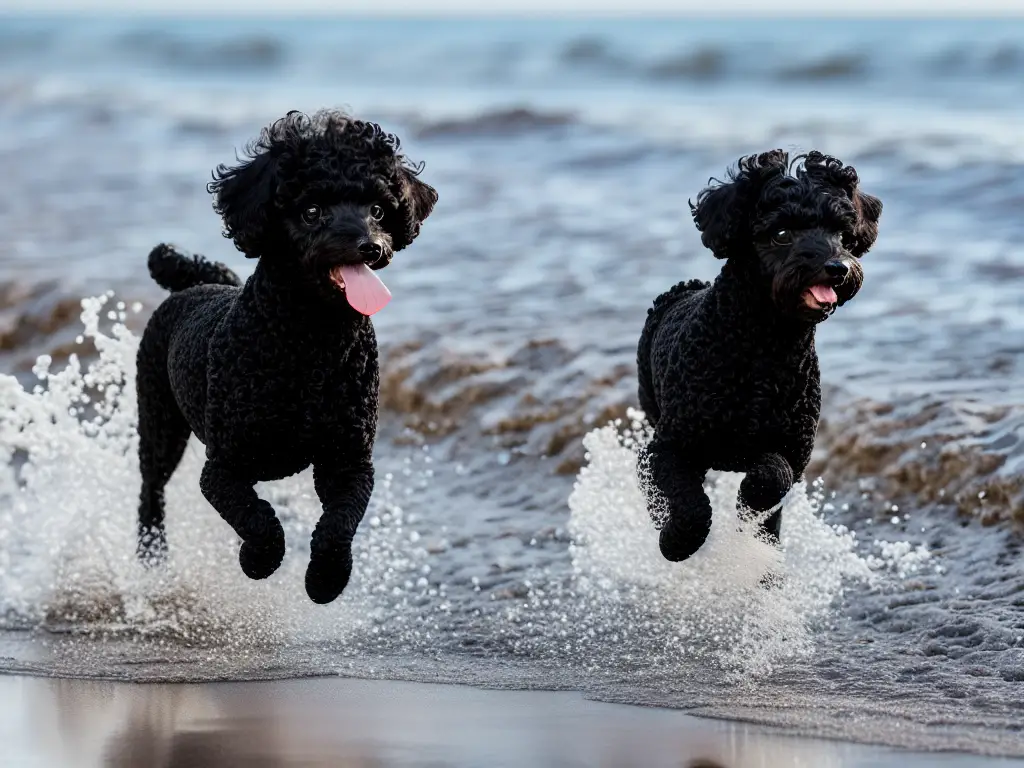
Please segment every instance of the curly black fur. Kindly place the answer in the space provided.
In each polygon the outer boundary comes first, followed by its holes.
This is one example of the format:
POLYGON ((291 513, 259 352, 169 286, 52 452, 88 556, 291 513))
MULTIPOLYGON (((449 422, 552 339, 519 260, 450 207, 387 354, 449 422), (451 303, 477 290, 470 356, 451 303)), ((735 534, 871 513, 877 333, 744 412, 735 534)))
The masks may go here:
POLYGON ((398 139, 377 126, 331 110, 308 117, 294 111, 265 129, 238 167, 219 166, 210 187, 229 236, 243 253, 260 261, 244 287, 227 267, 159 245, 148 257, 152 278, 174 293, 153 312, 138 352, 139 455, 143 482, 139 514, 139 553, 145 559, 161 556, 165 549, 163 492, 192 432, 206 445, 206 461, 200 481, 203 494, 242 540, 238 559, 249 578, 265 579, 279 567, 285 552, 284 532, 270 504, 256 496, 254 483, 292 475, 313 464, 315 488, 325 510, 312 536, 305 590, 314 602, 329 603, 345 589, 352 568, 351 542, 373 491, 372 449, 375 437, 379 378, 375 335, 370 319, 351 309, 329 273, 337 265, 366 263, 378 270, 389 264, 393 253, 414 240, 438 197, 400 153, 398 139))
POLYGON ((740 487, 740 512, 761 518, 765 535, 777 543, 781 521, 779 503, 805 469, 812 452, 820 409, 820 381, 814 338, 815 326, 856 295, 864 279, 859 259, 874 243, 882 207, 880 200, 860 191, 857 171, 834 158, 814 151, 791 160, 782 149, 742 158, 725 182, 712 182, 690 206, 703 243, 726 263, 712 285, 697 280, 681 283, 654 300, 638 346, 639 400, 656 431, 647 451, 652 482, 667 503, 669 512, 660 534, 661 553, 670 561, 686 560, 702 546, 711 528, 711 507, 702 485, 708 469, 747 473, 740 487))

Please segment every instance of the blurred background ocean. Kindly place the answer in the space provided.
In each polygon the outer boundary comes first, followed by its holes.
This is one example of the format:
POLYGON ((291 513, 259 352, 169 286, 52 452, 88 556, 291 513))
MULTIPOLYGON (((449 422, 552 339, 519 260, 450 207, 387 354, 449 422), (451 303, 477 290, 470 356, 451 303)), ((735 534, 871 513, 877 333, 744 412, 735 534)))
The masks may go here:
MULTIPOLYGON (((395 132, 441 198, 421 237, 383 274, 396 299, 374 320, 382 350, 382 429, 377 461, 409 470, 400 450, 431 450, 436 465, 423 470, 415 514, 439 540, 428 577, 395 586, 464 632, 436 642, 458 659, 468 635, 495 655, 558 657, 565 628, 520 626, 492 643, 494 607, 535 595, 538 571, 562 585, 572 572, 565 502, 584 459, 581 436, 635 406, 635 344, 652 298, 682 278, 712 278, 721 265, 701 248, 686 203, 740 156, 780 146, 796 154, 818 148, 856 166, 865 188, 886 204, 878 244, 864 259, 866 283, 859 297, 821 327, 818 338, 827 401, 813 469, 838 496, 828 522, 860 531, 866 543, 881 522, 906 541, 942 553, 942 569, 920 579, 915 599, 867 590, 850 596, 802 680, 770 689, 772 697, 817 690, 835 675, 862 680, 875 698, 912 701, 902 716, 921 721, 948 696, 970 703, 961 721, 1001 728, 1013 720, 1024 672, 1019 527, 1024 518, 1024 23, 1010 3, 994 18, 807 18, 789 15, 698 17, 629 14, 628 7, 591 6, 571 15, 437 16, 368 16, 249 14, 267 6, 180 6, 204 15, 87 14, 54 12, 0 16, 0 363, 29 387, 36 356, 47 353, 60 368, 78 345, 80 298, 109 289, 145 309, 127 320, 134 331, 162 295, 145 272, 149 248, 165 239, 224 261, 246 275, 252 267, 224 238, 204 187, 211 171, 286 110, 342 106, 395 132), (928 671, 913 692, 900 681, 910 655, 928 671)), ((32 546, 15 537, 0 541, 0 607, 16 647, 39 623, 80 628, 89 622, 44 591, 27 590, 18 562, 32 546)), ((659 665, 616 657, 611 642, 597 666, 621 673, 617 699, 680 704, 659 694, 659 665), (629 681, 644 678, 648 691, 631 695, 629 681)), ((395 602, 377 604, 392 645, 410 666, 422 651, 395 602)), ((28 507, 7 523, 28 530, 44 511, 28 507)), ((368 652, 381 637, 375 631, 345 647, 368 652)), ((124 522, 129 527, 135 487, 125 487, 124 522)), ((106 669, 85 653, 79 671, 106 669)), ((259 677, 261 669, 242 666, 230 674, 259 677)), ((505 680, 498 665, 488 682, 505 680)))
MULTIPOLYGON (((227 161, 265 124, 290 110, 342 105, 399 133, 412 160, 426 162, 425 178, 441 191, 441 200, 420 241, 387 275, 400 300, 377 320, 384 349, 451 343, 510 350, 530 340, 552 340, 583 379, 614 379, 617 389, 591 397, 589 411, 621 406, 632 397, 632 353, 650 299, 680 278, 712 276, 720 265, 699 247, 686 202, 741 155, 779 146, 796 153, 816 147, 853 164, 886 205, 881 239, 865 261, 870 288, 819 335, 826 383, 889 403, 915 396, 957 422, 950 400, 996 408, 1005 429, 992 437, 1020 475, 1021 311, 1024 100, 1024 23, 1021 19, 577 18, 152 17, 123 15, 8 17, 0 27, 0 149, 6 182, 0 189, 1 357, 13 371, 26 372, 40 352, 65 354, 77 331, 77 300, 85 292, 112 288, 150 304, 160 296, 144 271, 145 254, 160 239, 223 259, 244 272, 252 267, 223 239, 204 186, 214 165, 227 161)), ((1019 486, 1003 493, 1002 515, 1022 514, 1019 486)), ((581 396, 583 382, 565 379, 552 389, 561 397, 581 396)), ((415 361, 420 371, 442 357, 438 348, 415 361)), ((973 499, 985 488, 963 476, 973 499)), ((880 467, 855 465, 849 471, 875 473, 880 467)))

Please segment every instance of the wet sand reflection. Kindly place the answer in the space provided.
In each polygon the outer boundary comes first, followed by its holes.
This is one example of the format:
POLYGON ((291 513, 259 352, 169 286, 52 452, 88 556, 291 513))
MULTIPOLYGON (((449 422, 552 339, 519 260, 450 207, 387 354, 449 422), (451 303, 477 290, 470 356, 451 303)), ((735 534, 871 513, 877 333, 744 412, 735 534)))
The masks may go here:
POLYGON ((676 768, 831 768, 854 766, 963 766, 980 764, 969 756, 919 756, 880 748, 786 737, 741 724, 697 719, 680 712, 592 702, 577 694, 530 691, 491 691, 451 686, 335 678, 242 683, 192 684, 132 684, 0 676, 0 740, 5 745, 3 765, 72 766, 115 768, 277 768, 285 766, 364 768, 529 766, 539 768, 662 766, 676 768))

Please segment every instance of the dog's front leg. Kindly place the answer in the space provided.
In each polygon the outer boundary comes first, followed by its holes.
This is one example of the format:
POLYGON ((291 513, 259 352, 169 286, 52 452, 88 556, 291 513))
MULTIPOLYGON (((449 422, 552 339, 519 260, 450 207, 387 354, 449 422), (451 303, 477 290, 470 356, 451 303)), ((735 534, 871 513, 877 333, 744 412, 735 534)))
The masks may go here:
POLYGON ((652 482, 668 504, 668 517, 660 534, 660 548, 663 555, 669 561, 677 562, 689 558, 703 545, 710 531, 711 523, 711 504, 703 489, 703 482, 708 469, 688 459, 671 445, 656 438, 649 446, 648 451, 652 482))
POLYGON ((340 464, 337 460, 319 461, 314 464, 314 481, 317 494, 322 504, 324 511, 312 534, 310 562, 305 577, 306 592, 312 601, 321 604, 329 603, 339 596, 348 584, 352 567, 352 540, 367 508, 374 484, 373 464, 367 458, 354 464, 340 464))
MULTIPOLYGON (((794 484, 794 472, 788 461, 782 456, 776 453, 765 453, 750 464, 740 486, 739 495, 741 514, 745 512, 762 513, 774 509, 779 504, 794 484)), ((781 508, 771 513, 761 524, 762 529, 769 539, 777 544, 780 540, 781 508)))
POLYGON ((244 479, 225 462, 211 459, 206 462, 201 475, 200 486, 205 497, 243 541, 239 551, 239 562, 244 573, 252 579, 264 579, 274 573, 282 562, 285 552, 285 542, 284 531, 271 505, 255 493, 254 482, 244 479))

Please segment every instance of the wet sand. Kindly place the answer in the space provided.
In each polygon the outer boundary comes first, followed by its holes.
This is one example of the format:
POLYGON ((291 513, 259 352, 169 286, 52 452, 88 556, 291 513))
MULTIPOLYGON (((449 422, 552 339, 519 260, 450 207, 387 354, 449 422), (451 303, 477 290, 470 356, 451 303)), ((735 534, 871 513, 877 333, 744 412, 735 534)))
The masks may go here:
POLYGON ((690 768, 801 767, 826 768, 996 766, 1024 766, 1024 761, 938 753, 925 754, 847 743, 795 738, 746 724, 695 718, 679 711, 594 702, 572 692, 496 691, 444 685, 337 678, 218 684, 134 684, 0 675, 0 741, 4 766, 149 768, 245 766, 449 766, 453 768, 579 766, 686 766, 690 768))

